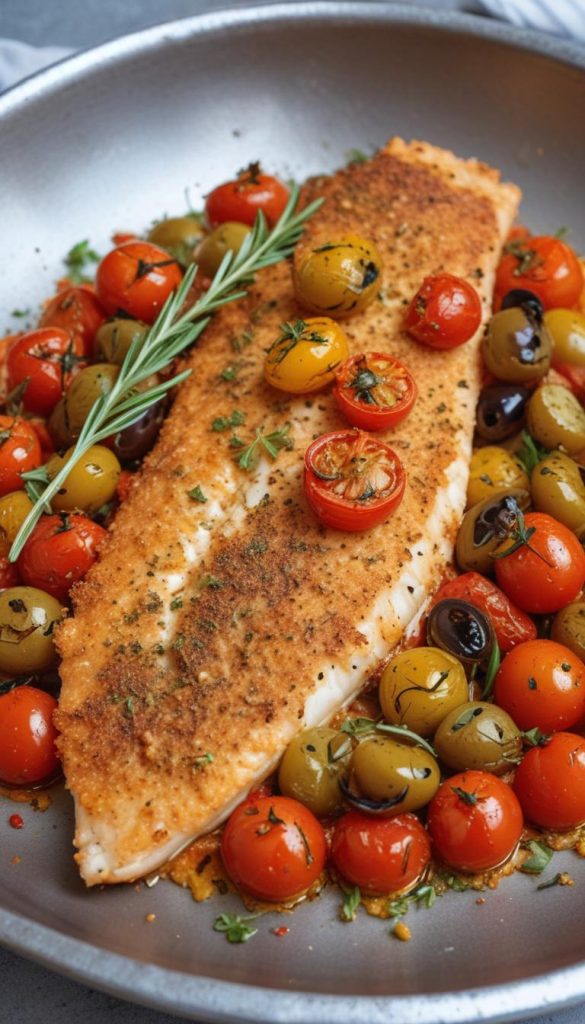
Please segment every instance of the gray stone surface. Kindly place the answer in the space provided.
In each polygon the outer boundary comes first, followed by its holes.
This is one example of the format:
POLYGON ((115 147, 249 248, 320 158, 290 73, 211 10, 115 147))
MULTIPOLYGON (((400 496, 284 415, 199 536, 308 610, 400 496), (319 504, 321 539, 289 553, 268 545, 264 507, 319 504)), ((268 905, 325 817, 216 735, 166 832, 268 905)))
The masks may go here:
MULTIPOLYGON (((168 20, 226 6, 246 6, 249 0, 215 3, 202 0, 126 0, 0 0, 0 36, 21 40, 37 46, 62 45, 77 48, 90 46, 129 32, 168 20)), ((81 1021, 85 1024, 172 1024, 179 1018, 133 1005, 92 990, 0 949, 0 1024, 64 1024, 81 1021)), ((539 1018, 533 1024, 585 1024, 585 1007, 581 1006, 561 1013, 539 1018)), ((461 0, 428 0, 427 6, 473 10, 475 4, 461 0)))

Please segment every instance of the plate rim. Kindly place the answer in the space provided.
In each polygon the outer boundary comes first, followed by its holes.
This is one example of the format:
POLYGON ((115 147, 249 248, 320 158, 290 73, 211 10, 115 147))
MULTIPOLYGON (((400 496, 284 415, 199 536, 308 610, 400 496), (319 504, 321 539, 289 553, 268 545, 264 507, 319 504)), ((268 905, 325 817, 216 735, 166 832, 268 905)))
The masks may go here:
POLYGON ((377 20, 389 23, 426 26, 439 30, 467 32, 471 35, 544 56, 569 66, 585 70, 585 45, 558 36, 548 35, 532 29, 523 29, 488 17, 465 12, 438 10, 424 6, 412 6, 399 2, 389 4, 386 0, 283 0, 235 8, 224 6, 218 9, 157 24, 78 51, 31 75, 9 88, 0 95, 0 129, 3 120, 38 97, 66 85, 85 71, 154 48, 161 43, 179 42, 189 37, 241 25, 289 19, 303 21, 324 18, 349 19, 362 22, 377 20))
MULTIPOLYGON (((401 996, 340 996, 245 985, 167 969, 97 947, 0 907, 0 943, 9 949, 63 975, 126 1000, 189 1018, 196 1014, 219 1024, 226 1024, 236 1018, 244 1024, 307 1024, 318 1019, 321 1024, 338 1024, 341 1011, 347 1024, 472 1024, 517 1019, 574 1005, 585 997, 585 961, 526 979, 457 992, 401 996)), ((458 32, 552 59, 572 69, 585 71, 585 45, 466 13, 440 10, 378 0, 290 0, 235 8, 226 7, 155 25, 80 51, 24 79, 0 96, 0 133, 4 123, 35 102, 99 69, 168 44, 187 41, 192 37, 246 25, 317 20, 372 22, 417 26, 448 32, 458 32)))
POLYGON ((162 1011, 193 1019, 193 1015, 216 1024, 270 1024, 339 1024, 341 1012, 345 1024, 476 1024, 481 1021, 496 1024, 569 1008, 582 1002, 585 986, 585 962, 527 979, 455 992, 400 996, 354 996, 290 991, 231 982, 164 968, 97 947, 80 939, 75 939, 10 911, 2 911, 0 918, 0 942, 12 951, 67 977, 120 998, 162 1011))

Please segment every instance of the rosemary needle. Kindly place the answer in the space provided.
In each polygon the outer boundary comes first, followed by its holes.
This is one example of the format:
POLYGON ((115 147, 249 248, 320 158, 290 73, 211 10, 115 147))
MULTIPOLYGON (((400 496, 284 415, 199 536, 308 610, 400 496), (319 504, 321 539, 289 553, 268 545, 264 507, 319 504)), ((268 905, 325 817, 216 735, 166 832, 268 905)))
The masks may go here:
POLYGON ((304 223, 322 204, 319 198, 299 212, 295 212, 299 191, 298 186, 293 186, 285 209, 271 232, 263 215, 259 212, 252 230, 246 238, 237 254, 226 253, 208 290, 191 306, 185 310, 185 302, 197 272, 196 264, 188 268, 179 288, 168 298, 156 320, 143 338, 136 338, 130 347, 112 390, 107 394, 99 397, 91 408, 68 461, 42 491, 22 525, 9 552, 9 561, 15 561, 39 519, 78 460, 94 445, 129 426, 172 388, 186 379, 192 371, 186 370, 146 390, 138 392, 137 387, 150 376, 158 373, 194 343, 207 325, 213 313, 222 306, 246 295, 246 289, 258 271, 289 256, 302 233, 304 223))

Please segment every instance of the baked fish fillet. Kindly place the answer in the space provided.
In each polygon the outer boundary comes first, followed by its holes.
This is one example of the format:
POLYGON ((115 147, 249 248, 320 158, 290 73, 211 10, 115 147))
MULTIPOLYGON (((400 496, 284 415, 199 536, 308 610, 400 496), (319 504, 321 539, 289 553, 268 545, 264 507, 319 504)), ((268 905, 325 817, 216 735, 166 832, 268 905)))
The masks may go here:
POLYGON ((434 352, 409 340, 400 329, 405 306, 425 275, 444 269, 469 279, 482 294, 487 317, 496 261, 520 199, 516 187, 501 184, 495 170, 428 145, 394 140, 373 159, 308 183, 303 198, 326 197, 321 211, 310 221, 301 247, 312 247, 351 231, 374 239, 385 261, 380 294, 366 312, 344 322, 353 350, 390 351, 406 361, 417 381, 420 395, 411 416, 387 437, 403 459, 409 479, 404 500, 391 519, 367 533, 347 534, 322 528, 305 505, 302 480, 303 453, 315 435, 345 426, 329 392, 305 399, 277 393, 262 381, 263 356, 284 322, 302 314, 293 301, 289 262, 262 271, 246 300, 222 309, 189 359, 194 373, 182 387, 157 444, 115 520, 99 561, 75 592, 75 614, 58 631, 63 686, 57 720, 65 777, 77 805, 76 858, 87 885, 133 880, 156 869, 197 836, 217 826, 252 787, 273 770, 291 737, 302 727, 323 723, 356 695, 368 677, 392 651, 437 584, 451 551, 464 504, 479 376, 478 339, 452 352, 434 352), (294 448, 246 473, 237 466, 229 442, 233 432, 248 443, 258 426, 273 431, 290 422, 294 448), (212 430, 212 421, 235 412, 245 413, 245 422, 231 430, 212 430), (226 381, 221 372, 236 363, 238 375, 226 381), (188 496, 199 485, 206 501, 188 496))

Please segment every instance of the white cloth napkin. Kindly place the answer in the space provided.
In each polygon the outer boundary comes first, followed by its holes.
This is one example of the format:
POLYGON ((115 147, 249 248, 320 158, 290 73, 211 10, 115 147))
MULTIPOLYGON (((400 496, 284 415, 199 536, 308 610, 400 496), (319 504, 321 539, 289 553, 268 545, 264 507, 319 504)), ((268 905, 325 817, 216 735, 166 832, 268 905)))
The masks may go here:
POLYGON ((585 42, 585 0, 477 0, 481 7, 494 16, 520 27, 527 27, 554 34, 569 37, 581 42, 585 42))
POLYGON ((12 39, 0 39, 0 92, 22 79, 70 54, 71 50, 67 48, 54 46, 39 48, 12 39))

